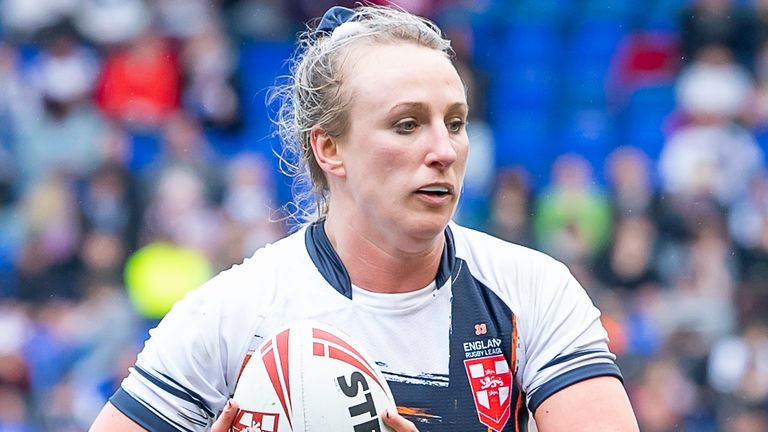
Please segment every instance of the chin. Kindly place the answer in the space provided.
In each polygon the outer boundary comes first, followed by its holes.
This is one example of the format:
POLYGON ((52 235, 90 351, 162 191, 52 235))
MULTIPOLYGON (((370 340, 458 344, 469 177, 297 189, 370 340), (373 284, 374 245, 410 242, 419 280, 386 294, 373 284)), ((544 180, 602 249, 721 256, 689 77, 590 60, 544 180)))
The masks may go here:
POLYGON ((422 216, 414 218, 408 225, 408 230, 411 231, 413 237, 423 240, 428 240, 442 236, 445 229, 450 220, 450 216, 446 215, 430 214, 431 215, 422 216))

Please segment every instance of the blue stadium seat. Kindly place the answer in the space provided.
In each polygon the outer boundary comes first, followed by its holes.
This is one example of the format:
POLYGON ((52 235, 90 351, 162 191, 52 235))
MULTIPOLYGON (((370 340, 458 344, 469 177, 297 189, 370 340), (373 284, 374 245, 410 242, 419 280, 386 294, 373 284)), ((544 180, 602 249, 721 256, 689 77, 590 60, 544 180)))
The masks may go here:
POLYGON ((161 150, 161 139, 158 132, 146 131, 148 132, 135 132, 131 134, 130 138, 132 149, 129 166, 132 171, 139 171, 153 162, 161 150))
POLYGON ((268 114, 265 102, 268 89, 275 84, 275 76, 287 74, 287 60, 292 53, 293 43, 285 42, 250 42, 243 45, 240 51, 240 58, 238 72, 238 77, 242 85, 242 94, 243 110, 246 120, 251 125, 253 121, 260 127, 264 127, 268 114))
POLYGON ((643 16, 643 27, 647 29, 674 31, 678 31, 680 24, 680 14, 682 9, 687 2, 683 0, 655 0, 646 10, 643 16))
POLYGON ((558 27, 550 24, 517 22, 510 25, 501 37, 502 39, 497 46, 500 51, 495 53, 499 61, 498 65, 502 70, 510 64, 524 64, 529 65, 552 64, 559 59, 563 51, 563 42, 561 33, 558 27))
POLYGON ((565 101, 567 107, 578 109, 585 108, 597 108, 604 109, 607 103, 606 90, 606 81, 608 73, 608 69, 605 65, 585 62, 569 66, 563 75, 564 79, 565 101))
POLYGON ((665 140, 663 129, 664 124, 669 115, 674 112, 676 105, 674 85, 671 84, 640 88, 631 95, 626 107, 621 115, 622 119, 621 123, 625 132, 624 140, 626 144, 632 145, 641 148, 652 158, 657 158, 665 140))
POLYGON ((601 64, 608 65, 620 42, 623 38, 630 30, 629 25, 621 22, 606 20, 588 20, 579 24, 569 39, 568 46, 568 60, 572 63, 583 61, 588 61, 595 64, 601 64))
POLYGON ((588 20, 601 19, 607 19, 617 22, 622 22, 629 24, 639 12, 643 2, 635 0, 584 0, 581 9, 581 13, 582 17, 588 20))
POLYGON ((540 22, 559 23, 571 16, 576 6, 574 0, 518 0, 511 2, 502 0, 497 3, 506 3, 508 11, 508 16, 516 20, 522 20, 530 22, 540 22))
POLYGON ((13 212, 0 208, 0 300, 5 298, 12 297, 17 294, 17 289, 18 281, 15 266, 17 257, 15 256, 21 248, 22 239, 23 235, 22 222, 13 212))
POLYGON ((499 117, 494 117, 491 123, 494 133, 494 138, 496 145, 496 162, 498 166, 511 166, 522 165, 531 173, 534 178, 545 181, 548 176, 549 166, 553 158, 553 139, 551 117, 548 112, 525 111, 512 112, 499 117))
POLYGON ((557 95, 557 81, 556 72, 553 67, 530 65, 511 65, 500 74, 489 90, 488 102, 490 109, 497 112, 504 112, 511 109, 521 109, 548 110, 554 106, 557 95))
POLYGON ((599 109, 579 109, 566 114, 561 128, 559 132, 559 145, 557 149, 557 154, 568 153, 576 153, 588 160, 595 170, 595 177, 601 181, 603 177, 601 168, 604 164, 604 160, 607 155, 617 144, 613 120, 605 110, 599 109))

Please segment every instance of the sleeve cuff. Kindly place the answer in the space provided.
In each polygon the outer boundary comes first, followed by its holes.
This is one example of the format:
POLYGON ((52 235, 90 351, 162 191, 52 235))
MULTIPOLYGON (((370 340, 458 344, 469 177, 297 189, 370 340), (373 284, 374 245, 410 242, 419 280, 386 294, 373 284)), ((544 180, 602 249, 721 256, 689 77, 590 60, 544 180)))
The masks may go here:
POLYGON ((191 430, 175 423, 172 420, 165 418, 160 414, 147 407, 132 396, 121 387, 115 393, 109 400, 114 407, 130 419, 148 431, 159 432, 166 432, 191 431, 191 430))
POLYGON ((569 386, 588 379, 601 376, 612 376, 616 377, 623 382, 623 378, 619 369, 614 363, 594 363, 577 368, 560 375, 547 382, 532 394, 529 400, 528 406, 533 414, 540 404, 549 397, 559 391, 569 386))

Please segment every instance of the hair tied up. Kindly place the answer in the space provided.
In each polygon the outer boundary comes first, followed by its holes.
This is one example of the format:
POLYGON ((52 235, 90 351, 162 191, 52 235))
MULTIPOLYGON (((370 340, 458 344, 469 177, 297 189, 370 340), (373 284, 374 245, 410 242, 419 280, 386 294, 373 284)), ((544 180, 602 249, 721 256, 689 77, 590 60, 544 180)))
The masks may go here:
POLYGON ((331 36, 334 30, 341 25, 351 20, 355 14, 355 10, 340 6, 334 6, 327 10, 312 35, 314 40, 325 36, 331 36))

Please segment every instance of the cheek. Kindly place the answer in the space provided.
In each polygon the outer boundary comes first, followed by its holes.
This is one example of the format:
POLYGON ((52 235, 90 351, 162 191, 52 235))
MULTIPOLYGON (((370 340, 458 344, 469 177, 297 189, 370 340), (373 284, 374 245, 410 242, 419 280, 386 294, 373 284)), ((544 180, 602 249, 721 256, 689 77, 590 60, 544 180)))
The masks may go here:
POLYGON ((463 170, 466 165, 469 153, 469 147, 467 142, 461 142, 456 146, 457 158, 456 164, 459 169, 463 170))
MULTIPOLYGON (((394 175, 400 171, 407 171, 409 167, 413 166, 413 162, 416 158, 412 150, 409 152, 407 147, 390 145, 384 146, 375 146, 370 149, 368 158, 369 162, 368 167, 368 173, 376 172, 394 175)), ((387 182, 395 179, 393 178, 382 179, 387 182)))

